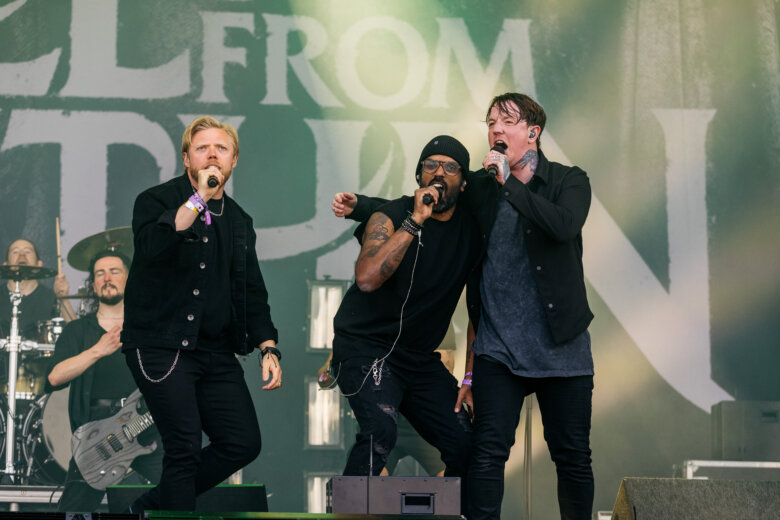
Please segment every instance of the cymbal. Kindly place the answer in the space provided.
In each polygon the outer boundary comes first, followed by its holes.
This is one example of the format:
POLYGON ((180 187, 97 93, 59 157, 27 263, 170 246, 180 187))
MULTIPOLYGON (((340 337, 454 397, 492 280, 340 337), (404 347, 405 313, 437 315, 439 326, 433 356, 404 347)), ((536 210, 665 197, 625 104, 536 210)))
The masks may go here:
POLYGON ((71 248, 67 257, 68 262, 73 268, 83 271, 89 271, 91 260, 99 253, 106 251, 112 251, 120 253, 127 257, 128 259, 132 259, 134 251, 132 228, 128 227, 121 227, 106 230, 83 239, 71 248))
POLYGON ((16 281, 36 279, 50 278, 56 275, 57 271, 54 269, 38 266, 22 265, 2 265, 0 268, 0 279, 8 279, 16 281))

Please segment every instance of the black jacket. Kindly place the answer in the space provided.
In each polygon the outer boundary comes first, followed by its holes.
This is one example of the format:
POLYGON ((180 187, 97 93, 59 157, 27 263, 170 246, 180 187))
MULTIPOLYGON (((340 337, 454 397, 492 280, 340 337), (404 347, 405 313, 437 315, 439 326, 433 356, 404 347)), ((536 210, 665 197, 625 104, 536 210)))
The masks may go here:
MULTIPOLYGON (((587 174, 578 167, 551 162, 539 150, 539 163, 533 178, 525 185, 512 175, 502 187, 485 169, 467 174, 468 183, 463 203, 476 215, 488 244, 500 198, 506 199, 520 214, 529 261, 534 268, 533 273, 554 341, 560 343, 570 340, 586 329, 593 317, 587 301, 582 260, 582 228, 588 215, 591 199, 591 190, 587 174)), ((469 314, 476 328, 480 307, 479 296, 470 284, 467 296, 469 314)))
MULTIPOLYGON (((175 228, 175 216, 179 207, 194 193, 186 173, 179 177, 145 191, 138 196, 135 202, 132 222, 135 251, 125 291, 125 318, 121 338, 126 347, 160 347, 192 350, 196 347, 205 299, 198 288, 203 286, 208 270, 203 262, 206 245, 203 241, 206 226, 199 217, 189 229, 177 232, 175 228)), ((230 274, 231 315, 230 340, 232 350, 239 354, 248 354, 262 342, 271 339, 278 341, 278 333, 271 320, 268 296, 259 266, 255 247, 256 239, 252 219, 228 196, 224 195, 227 213, 231 217, 232 247, 230 274)))

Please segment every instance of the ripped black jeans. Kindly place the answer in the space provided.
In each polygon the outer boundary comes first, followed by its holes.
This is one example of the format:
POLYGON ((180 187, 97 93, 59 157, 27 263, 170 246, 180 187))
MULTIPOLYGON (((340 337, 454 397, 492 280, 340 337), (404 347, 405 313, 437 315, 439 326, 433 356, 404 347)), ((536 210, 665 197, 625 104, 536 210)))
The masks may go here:
POLYGON ((362 387, 357 394, 348 397, 349 403, 358 422, 360 429, 344 470, 344 475, 369 475, 369 461, 373 462, 373 475, 379 475, 387 460, 388 455, 396 443, 398 412, 402 413, 425 440, 438 449, 446 466, 445 476, 458 476, 465 480, 470 451, 471 427, 467 414, 462 408, 458 415, 454 411, 458 388, 457 381, 441 363, 426 365, 424 370, 410 370, 385 362, 378 386, 372 373, 363 381, 370 369, 373 359, 353 359, 341 363, 338 378, 338 384, 344 394, 352 394, 362 387))

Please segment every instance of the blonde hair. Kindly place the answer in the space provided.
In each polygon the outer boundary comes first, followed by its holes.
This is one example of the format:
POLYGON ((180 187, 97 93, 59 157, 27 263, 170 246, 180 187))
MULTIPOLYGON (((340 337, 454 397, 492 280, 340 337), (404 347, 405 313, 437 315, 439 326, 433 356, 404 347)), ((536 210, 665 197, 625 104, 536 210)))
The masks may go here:
POLYGON ((239 140, 237 132, 233 126, 227 123, 223 123, 210 116, 200 116, 187 126, 182 137, 182 153, 187 155, 194 135, 203 130, 211 128, 216 128, 224 130, 230 138, 234 147, 234 156, 237 156, 239 151, 239 140))

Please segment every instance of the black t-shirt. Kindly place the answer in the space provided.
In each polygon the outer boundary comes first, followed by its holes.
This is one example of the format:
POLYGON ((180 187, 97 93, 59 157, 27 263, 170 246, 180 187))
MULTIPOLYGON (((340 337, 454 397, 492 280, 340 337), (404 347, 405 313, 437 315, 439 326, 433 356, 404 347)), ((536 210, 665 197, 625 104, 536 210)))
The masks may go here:
POLYGON ((55 346, 54 352, 49 361, 45 391, 49 393, 70 385, 69 404, 69 417, 73 429, 96 418, 90 416, 90 405, 97 399, 113 399, 126 397, 137 388, 132 375, 124 360, 124 356, 120 350, 100 360, 91 366, 80 376, 58 387, 52 387, 48 381, 48 375, 55 365, 84 351, 96 344, 106 332, 100 325, 94 312, 68 323, 64 328, 55 346))
MULTIPOLYGON (((19 333, 25 339, 36 340, 38 336, 37 327, 38 322, 49 320, 56 315, 56 296, 51 289, 39 283, 33 292, 23 297, 19 307, 19 333)), ((10 325, 12 310, 10 299, 10 294, 5 283, 3 283, 3 289, 0 293, 0 337, 5 338, 10 335, 10 325)))
MULTIPOLYGON (((399 332, 402 305, 409 291, 409 298, 404 309, 402 332, 389 361, 412 369, 423 368, 426 363, 439 361, 438 355, 434 353, 444 338, 452 316, 469 274, 479 259, 482 243, 477 224, 470 214, 457 207, 449 221, 439 221, 429 217, 424 225, 418 254, 418 238, 414 238, 396 272, 375 292, 363 292, 354 283, 348 290, 334 320, 335 335, 333 348, 335 364, 354 357, 373 358, 384 356, 390 349, 399 332)), ((400 230, 402 221, 413 211, 414 199, 405 195, 380 207, 377 211, 385 214, 392 220, 395 230, 400 230)))
POLYGON ((91 399, 118 399, 127 397, 137 388, 131 373, 128 368, 125 360, 125 356, 120 349, 110 355, 100 359, 94 364, 95 370, 94 377, 92 382, 91 399))
POLYGON ((232 235, 230 221, 229 209, 224 207, 224 198, 220 200, 210 200, 209 204, 213 212, 211 216, 211 225, 206 227, 204 237, 208 239, 206 243, 207 249, 206 265, 215 266, 206 279, 204 312, 198 335, 198 350, 230 350, 230 343, 229 330, 231 319, 230 271, 232 259, 232 235))

